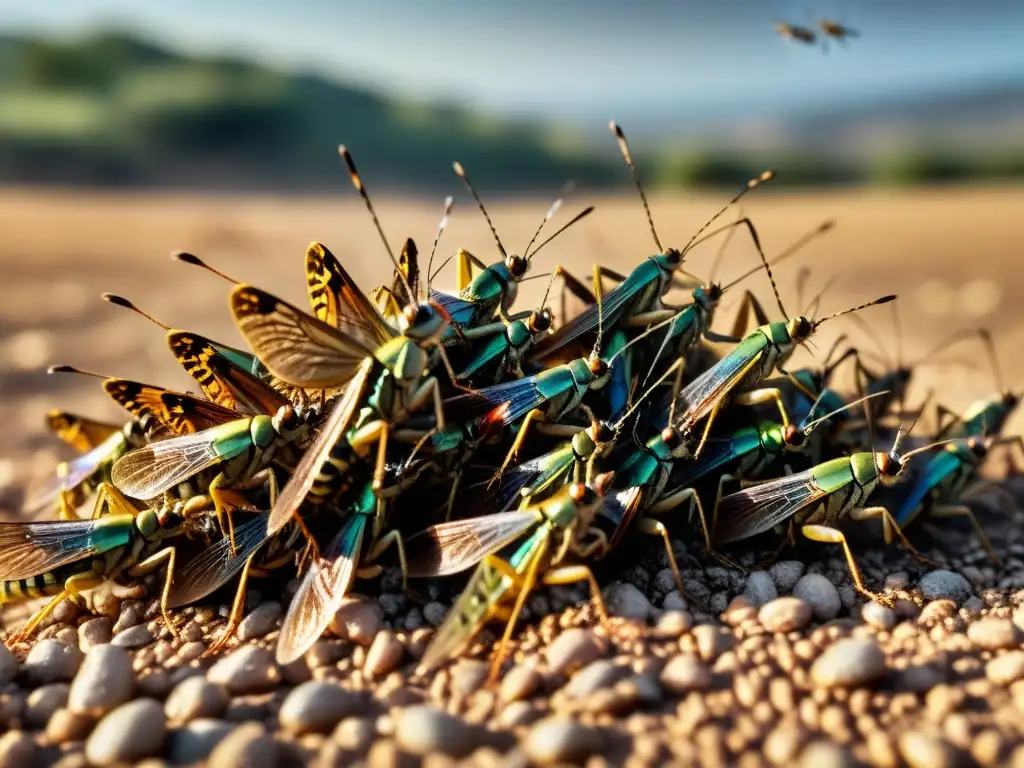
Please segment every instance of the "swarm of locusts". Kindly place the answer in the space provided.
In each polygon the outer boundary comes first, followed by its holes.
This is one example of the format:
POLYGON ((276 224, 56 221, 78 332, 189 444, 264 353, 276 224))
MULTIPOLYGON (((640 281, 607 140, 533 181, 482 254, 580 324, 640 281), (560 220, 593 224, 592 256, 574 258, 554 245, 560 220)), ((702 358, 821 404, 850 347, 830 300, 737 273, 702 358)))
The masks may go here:
POLYGON ((428 671, 460 653, 490 620, 505 621, 504 639, 492 656, 496 674, 526 598, 538 586, 587 581, 599 621, 609 621, 591 565, 644 534, 661 538, 680 591, 686 594, 669 537, 690 540, 712 560, 734 567, 730 554, 756 536, 775 537, 781 549, 801 537, 842 546, 857 591, 883 602, 863 581, 840 523, 875 519, 886 539, 913 550, 911 525, 923 518, 966 516, 988 550, 992 549, 963 499, 978 481, 978 471, 1019 399, 1004 389, 960 416, 944 411, 928 445, 904 452, 905 397, 912 366, 870 364, 841 336, 824 360, 804 369, 789 368, 790 357, 829 320, 896 299, 892 296, 816 318, 820 295, 800 316, 787 313, 771 269, 832 227, 827 221, 781 252, 767 257, 750 219, 714 224, 744 195, 773 176, 769 171, 752 180, 680 249, 661 245, 622 130, 611 126, 637 187, 657 249, 624 275, 596 265, 589 281, 552 268, 540 307, 518 308, 517 292, 546 243, 593 210, 589 207, 540 244, 540 233, 562 204, 556 200, 522 254, 507 252, 462 165, 453 166, 495 235, 499 259, 489 265, 461 248, 457 251, 458 293, 434 290, 434 258, 453 201, 448 197, 424 272, 411 238, 395 257, 348 150, 339 151, 394 264, 393 281, 365 294, 326 246, 314 241, 305 254, 310 312, 231 278, 189 253, 174 256, 231 282, 228 306, 251 352, 161 324, 123 297, 104 296, 162 325, 171 351, 202 391, 193 395, 59 365, 50 370, 100 377, 104 391, 130 414, 123 427, 57 411, 48 415, 53 432, 79 451, 29 505, 56 520, 0 524, 0 602, 50 598, 8 643, 24 642, 63 600, 85 601, 99 589, 137 596, 143 574, 160 574, 160 608, 168 631, 177 634, 175 611, 232 584, 236 592, 227 627, 209 653, 229 641, 245 612, 248 581, 280 574, 298 582, 278 635, 277 658, 283 664, 300 657, 324 632, 346 595, 396 560, 412 595, 420 578, 461 577, 465 586, 421 660, 428 671), (756 266, 726 285, 686 271, 687 255, 699 242, 745 231, 760 254, 756 266), (774 319, 747 290, 730 334, 711 331, 717 306, 740 282, 762 272, 768 277, 779 313, 774 319), (855 391, 844 394, 830 380, 841 364, 854 369, 855 391), (897 500, 886 507, 871 502, 877 486, 893 488, 897 500), (885 426, 896 434, 889 450, 876 448, 874 432, 885 426), (549 300, 562 308, 556 328, 549 300))

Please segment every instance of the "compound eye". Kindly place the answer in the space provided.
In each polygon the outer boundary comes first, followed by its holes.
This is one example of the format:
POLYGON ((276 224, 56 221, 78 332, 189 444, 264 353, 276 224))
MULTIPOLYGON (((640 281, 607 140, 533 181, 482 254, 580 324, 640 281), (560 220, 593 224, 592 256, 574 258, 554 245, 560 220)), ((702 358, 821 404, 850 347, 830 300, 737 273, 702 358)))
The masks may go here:
POLYGON ((678 265, 682 263, 683 257, 682 253, 680 250, 673 248, 669 248, 663 253, 666 260, 673 265, 678 265))
POLYGON ((592 358, 589 363, 589 368, 593 375, 597 377, 601 377, 607 373, 608 367, 606 363, 599 358, 592 358))
POLYGON ((532 328, 536 331, 544 331, 549 329, 552 324, 551 314, 546 310, 533 314, 532 321, 532 328))
POLYGON ((506 265, 508 270, 513 277, 520 277, 526 273, 528 266, 528 262, 520 256, 516 255, 509 255, 506 265))
POLYGON ((661 435, 661 440, 669 447, 674 447, 679 444, 680 440, 679 432, 673 427, 669 426, 662 430, 661 435))
POLYGON ((579 503, 585 499, 587 491, 586 486, 581 483, 575 483, 570 486, 569 494, 573 501, 579 503))

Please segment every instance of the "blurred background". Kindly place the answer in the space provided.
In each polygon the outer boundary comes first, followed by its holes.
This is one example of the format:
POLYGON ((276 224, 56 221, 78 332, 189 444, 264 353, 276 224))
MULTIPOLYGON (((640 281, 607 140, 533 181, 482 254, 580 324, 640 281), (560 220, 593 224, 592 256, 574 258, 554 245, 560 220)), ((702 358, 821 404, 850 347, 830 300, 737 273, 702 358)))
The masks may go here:
MULTIPOLYGON (((521 248, 566 180, 577 183, 561 219, 590 202, 598 211, 545 249, 542 271, 560 262, 586 275, 595 259, 625 271, 654 249, 643 212, 606 123, 617 119, 629 135, 662 242, 680 245, 749 177, 770 166, 778 178, 743 201, 771 255, 828 218, 839 226, 779 272, 781 287, 795 313, 794 278, 801 265, 811 266, 810 293, 837 277, 823 299, 825 310, 898 291, 900 323, 885 309, 865 315, 889 356, 915 359, 953 330, 992 326, 1011 384, 1024 378, 1020 244, 1024 238, 1024 44, 1024 4, 1010 0, 914 3, 861 0, 548 1, 390 0, 344 3, 326 0, 139 3, 128 0, 67 0, 0 5, 0 412, 11 447, 0 463, 0 486, 16 496, 28 473, 49 471, 60 449, 42 427, 46 408, 60 406, 114 422, 123 417, 92 382, 43 372, 56 361, 185 390, 191 383, 165 350, 160 329, 98 299, 102 290, 125 294, 164 322, 239 342, 225 308, 226 283, 166 258, 173 249, 194 251, 232 275, 303 302, 302 255, 310 239, 326 242, 367 290, 388 277, 390 263, 335 154, 339 142, 353 151, 393 246, 411 234, 427 249, 446 193, 456 195, 456 212, 440 249, 445 257, 462 245, 489 261, 495 251, 488 229, 450 169, 456 158, 468 169, 509 249, 521 248), (838 41, 822 34, 822 20, 837 22, 857 33, 838 41), (779 34, 779 23, 814 32, 813 44, 779 34)), ((981 348, 965 345, 954 356, 969 365, 936 366, 925 384, 954 408, 994 388, 981 348)), ((756 263, 749 241, 736 236, 720 273, 727 278, 756 263)), ((690 270, 705 275, 716 248, 712 243, 693 255, 690 270)), ((748 283, 768 304, 771 292, 762 274, 748 283)), ((843 325, 861 346, 875 348, 857 326, 843 325)), ((523 298, 535 302, 545 282, 538 280, 523 298)))

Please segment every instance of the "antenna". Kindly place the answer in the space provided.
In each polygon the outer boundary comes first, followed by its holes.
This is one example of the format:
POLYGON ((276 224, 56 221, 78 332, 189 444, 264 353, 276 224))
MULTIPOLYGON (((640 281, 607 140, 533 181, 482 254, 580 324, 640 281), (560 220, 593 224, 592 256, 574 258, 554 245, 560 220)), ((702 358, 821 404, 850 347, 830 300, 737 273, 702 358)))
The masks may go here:
MULTIPOLYGON (((796 253, 815 238, 829 231, 834 225, 834 221, 829 220, 804 235, 782 252, 773 258, 769 263, 776 266, 796 253)), ((748 271, 725 286, 721 289, 724 291, 761 270, 762 266, 760 265, 748 271)))
POLYGON ((1004 387, 1004 381, 1001 369, 998 360, 993 340, 989 331, 983 328, 977 331, 985 346, 989 358, 998 392, 1003 395, 1007 390, 1004 387))
POLYGON ((158 320, 138 307, 132 302, 127 299, 112 293, 106 292, 101 295, 104 300, 112 304, 129 309, 142 316, 166 331, 172 330, 171 327, 158 320))
POLYGON ((813 326, 816 328, 828 320, 847 314, 856 312, 872 306, 888 303, 895 300, 898 297, 895 295, 888 295, 878 299, 829 315, 821 319, 813 322, 813 326))
POLYGON ((788 318, 789 316, 785 309, 780 295, 769 263, 765 256, 760 240, 759 236, 753 224, 749 219, 744 219, 759 255, 761 261, 770 281, 779 308, 784 318, 788 318))
POLYGON ((62 373, 71 373, 86 376, 103 380, 107 380, 115 377, 107 376, 77 368, 73 366, 64 364, 51 365, 47 370, 47 374, 62 373))
POLYGON ((427 272, 427 290, 429 295, 429 290, 434 274, 432 271, 432 262, 442 233, 446 227, 453 205, 453 197, 449 196, 445 198, 443 215, 438 225, 434 240, 428 261, 427 272))
POLYGON ((744 188, 739 192, 725 205, 717 212, 700 228, 697 231, 683 249, 684 254, 692 247, 695 242, 707 229, 713 223, 733 205, 761 183, 769 181, 774 178, 775 173, 771 170, 766 170, 758 176, 748 181, 744 188))
POLYGON ((494 225, 489 216, 483 203, 468 177, 461 163, 457 161, 453 163, 453 168, 475 200, 488 225, 497 244, 500 253, 503 259, 507 257, 507 253, 501 242, 494 225))
POLYGON ((628 142, 621 128, 616 122, 612 121, 608 126, 615 136, 622 154, 629 168, 634 182, 641 199, 648 221, 651 234, 660 253, 664 250, 655 228, 650 208, 629 149, 628 142))
POLYGON ((571 192, 574 187, 574 182, 571 180, 566 182, 561 191, 558 198, 554 201, 534 233, 523 252, 523 257, 530 260, 530 249, 536 240, 545 225, 557 212, 561 207, 566 196, 571 192))
POLYGON ((893 360, 888 351, 881 342, 876 331, 862 318, 857 315, 850 319, 866 334, 871 341, 873 345, 878 351, 885 364, 889 366, 894 366, 893 360))
MULTIPOLYGON (((829 413, 810 422, 804 426, 801 430, 805 435, 809 434, 818 424, 829 419, 833 416, 844 411, 852 408, 861 403, 874 398, 889 394, 889 390, 886 390, 861 397, 841 407, 834 410, 829 413)), ((819 402, 824 393, 824 389, 819 395, 811 409, 812 413, 814 408, 819 402)))
POLYGON ((594 211, 594 206, 589 206, 582 211, 539 245, 534 250, 530 255, 528 260, 533 258, 540 250, 572 226, 587 216, 594 211))
POLYGON ((338 150, 339 154, 345 163, 354 186, 362 198, 370 214, 382 241, 395 268, 399 274, 408 296, 415 298, 405 274, 391 249, 368 194, 362 182, 351 155, 345 145, 339 145, 338 150))
POLYGON ((235 285, 239 285, 240 282, 211 266, 198 257, 188 252, 180 251, 171 254, 171 258, 182 262, 188 264, 200 267, 225 280, 235 285))
POLYGON ((714 284, 714 280, 727 248, 733 236, 740 221, 745 218, 742 209, 738 211, 739 216, 733 227, 729 229, 715 256, 709 273, 708 284, 714 284))

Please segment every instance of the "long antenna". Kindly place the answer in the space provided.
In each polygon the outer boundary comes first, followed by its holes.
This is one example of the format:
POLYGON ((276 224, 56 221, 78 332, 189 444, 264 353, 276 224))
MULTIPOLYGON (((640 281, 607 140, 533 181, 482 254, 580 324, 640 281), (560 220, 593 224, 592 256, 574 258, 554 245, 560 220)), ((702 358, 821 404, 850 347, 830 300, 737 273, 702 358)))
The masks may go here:
MULTIPOLYGON (((829 220, 804 235, 782 252, 773 258, 770 263, 776 266, 796 253, 815 238, 829 231, 834 225, 834 221, 829 220)), ((749 270, 723 287, 723 291, 734 286, 757 272, 761 271, 762 266, 758 266, 749 270)))
MULTIPOLYGON (((853 401, 824 415, 805 425, 801 430, 806 436, 820 423, 827 420, 833 416, 844 411, 852 408, 861 403, 874 398, 889 394, 888 390, 870 394, 853 401)), ((816 400, 814 405, 817 405, 825 390, 816 400)))
POLYGON ((503 259, 507 257, 507 253, 501 242, 495 227, 489 216, 483 203, 460 162, 456 161, 453 164, 453 168, 475 200, 488 225, 497 244, 500 253, 503 259))
POLYGON ((428 261, 427 270, 427 289, 428 295, 433 276, 432 269, 432 264, 439 241, 441 235, 447 225, 448 221, 453 205, 453 197, 449 196, 445 198, 443 215, 438 225, 434 240, 428 261))
POLYGON ((612 121, 608 126, 616 138, 621 152, 629 168, 634 182, 641 199, 648 221, 651 233, 659 252, 663 252, 664 250, 655 228, 650 208, 629 149, 628 142, 621 128, 616 122, 612 121))
POLYGON ((895 295, 888 295, 878 299, 829 315, 819 320, 813 321, 813 326, 816 328, 826 321, 846 314, 853 313, 872 306, 888 303, 895 300, 898 297, 895 295))
POLYGON ((820 308, 820 302, 825 293, 834 285, 838 278, 838 275, 834 275, 828 279, 818 292, 811 300, 808 304, 807 310, 812 317, 820 308))
POLYGON ((531 259, 544 247, 572 226, 590 214, 594 211, 594 206, 589 206, 579 213, 573 218, 534 249, 528 258, 531 259))
POLYGON ((1007 391, 1004 387, 1004 381, 993 341, 990 333, 988 329, 982 328, 977 331, 985 346, 989 358, 996 384, 999 393, 1003 394, 1007 391))
POLYGON ((732 206, 761 183, 769 181, 774 178, 774 171, 770 170, 766 170, 758 176, 748 181, 744 188, 740 191, 725 205, 717 212, 701 227, 697 231, 683 249, 684 254, 689 251, 699 237, 719 218, 732 206))
POLYGON ((523 252, 523 257, 529 261, 530 257, 530 249, 536 240, 545 225, 557 212, 563 204, 564 200, 574 187, 574 182, 570 179, 563 187, 558 197, 552 204, 537 228, 523 252))
POLYGON ((861 317, 855 316, 851 320, 866 334, 880 354, 885 364, 889 366, 894 366, 894 362, 888 351, 881 342, 875 330, 861 317))
POLYGON ((362 198, 368 210, 396 271, 400 276, 408 296, 415 300, 415 296, 407 279, 404 272, 390 247, 389 243, 374 209, 369 196, 362 182, 351 155, 345 145, 339 145, 338 150, 339 154, 345 163, 354 186, 362 198))
POLYGON ((112 304, 129 309, 142 316, 166 331, 172 330, 171 327, 158 320, 149 314, 142 310, 132 302, 125 298, 109 292, 106 292, 101 295, 104 300, 112 304))
POLYGON ((729 229, 712 263, 708 280, 709 285, 714 284, 714 279, 730 242, 735 233, 740 220, 746 218, 743 214, 742 209, 739 209, 737 221, 733 227, 729 229))
POLYGON ((235 285, 239 285, 240 282, 211 266, 195 255, 188 252, 179 251, 171 254, 172 259, 188 264, 200 267, 225 280, 235 285))
POLYGON ((107 380, 115 377, 107 376, 77 368, 73 366, 64 364, 51 365, 47 370, 47 374, 62 373, 70 373, 87 376, 103 380, 107 380))
POLYGON ((749 231, 756 248, 761 261, 770 281, 779 308, 784 318, 788 318, 789 316, 785 309, 772 272, 771 267, 764 253, 759 236, 752 222, 746 218, 745 223, 749 231))

